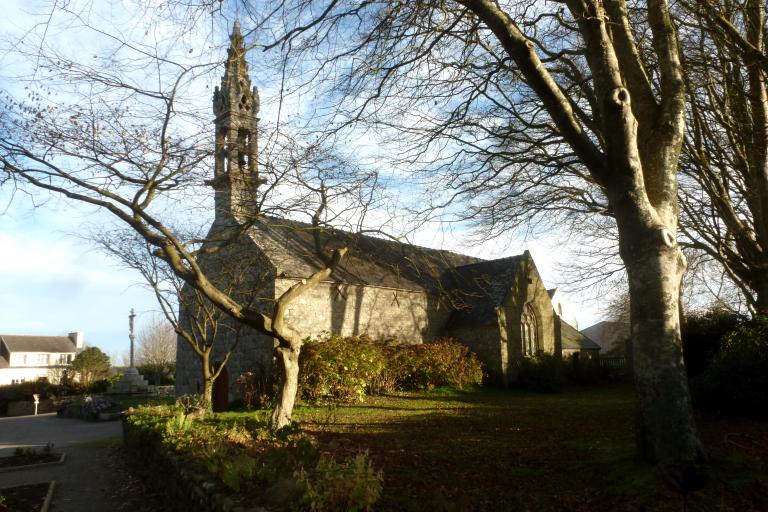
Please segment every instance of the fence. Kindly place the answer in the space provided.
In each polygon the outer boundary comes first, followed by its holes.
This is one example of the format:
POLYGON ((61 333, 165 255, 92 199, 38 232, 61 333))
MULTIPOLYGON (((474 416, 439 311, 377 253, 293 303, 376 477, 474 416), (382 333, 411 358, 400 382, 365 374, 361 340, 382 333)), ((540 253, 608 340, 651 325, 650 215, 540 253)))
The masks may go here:
POLYGON ((610 357, 600 356, 599 360, 600 362, 600 366, 603 367, 618 370, 628 370, 628 365, 626 357, 610 357))

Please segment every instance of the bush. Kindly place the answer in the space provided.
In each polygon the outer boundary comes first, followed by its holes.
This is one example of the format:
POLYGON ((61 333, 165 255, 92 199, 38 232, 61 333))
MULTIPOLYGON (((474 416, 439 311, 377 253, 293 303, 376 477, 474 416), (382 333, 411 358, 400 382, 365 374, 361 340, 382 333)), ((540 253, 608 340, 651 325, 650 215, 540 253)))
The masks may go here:
POLYGON ((302 470, 298 476, 300 481, 305 483, 304 503, 312 512, 335 511, 370 511, 379 498, 382 488, 382 472, 374 470, 366 453, 361 453, 349 461, 338 464, 333 457, 325 455, 321 457, 316 467, 312 478, 302 470))
POLYGON ((152 483, 161 489, 167 510, 232 510, 235 505, 259 508, 263 506, 272 510, 368 510, 379 497, 381 486, 381 473, 374 471, 365 455, 360 455, 348 461, 337 461, 327 455, 321 457, 315 441, 293 425, 274 433, 267 430, 264 425, 252 419, 247 423, 212 417, 198 420, 186 414, 180 405, 138 408, 124 418, 124 438, 128 454, 136 464, 150 475, 152 483))
POLYGON ((34 382, 25 382, 17 384, 6 385, 0 386, 0 414, 8 414, 8 403, 19 401, 30 401, 33 394, 39 394, 41 399, 53 399, 64 396, 74 394, 78 394, 82 392, 82 388, 74 384, 64 385, 49 384, 46 380, 42 379, 34 382))
POLYGON ((459 388, 482 382, 483 373, 481 364, 465 345, 453 339, 440 339, 430 343, 415 345, 395 345, 374 341, 366 337, 347 337, 331 336, 324 340, 307 342, 301 354, 300 391, 302 398, 309 400, 328 399, 350 402, 363 400, 367 395, 384 393, 396 390, 422 390, 445 386, 459 388))
POLYGON ((306 342, 300 356, 300 369, 299 384, 302 397, 308 400, 327 398, 345 402, 362 401, 366 395, 371 381, 385 369, 385 361, 382 347, 366 336, 354 337, 342 337, 333 335, 323 340, 310 340, 306 342))
POLYGON ((768 317, 759 317, 742 325, 721 339, 721 350, 713 357, 708 368, 700 375, 692 379, 691 386, 695 405, 702 409, 713 412, 722 412, 763 418, 768 417, 768 344, 768 317))
POLYGON ((481 384, 483 375, 482 365, 471 351, 463 344, 454 339, 442 338, 429 343, 414 345, 390 347, 387 351, 389 355, 387 363, 389 372, 393 375, 397 388, 403 390, 426 390, 444 386, 460 389, 473 384, 481 384))
POLYGON ((722 338, 727 334, 737 328, 740 324, 745 322, 745 318, 722 308, 713 308, 703 313, 695 313, 686 316, 681 332, 682 336, 683 353, 687 374, 692 378, 704 372, 715 355, 719 352, 722 338))
POLYGON ((171 385, 175 383, 175 376, 176 366, 175 362, 172 362, 163 364, 150 363, 139 365, 137 369, 141 375, 145 377, 150 385, 160 386, 165 385, 171 385))
POLYGON ((528 390, 544 392, 556 392, 562 390, 565 386, 567 382, 566 371, 566 364, 561 358, 554 355, 541 353, 533 357, 524 358, 520 363, 518 377, 516 385, 528 390))

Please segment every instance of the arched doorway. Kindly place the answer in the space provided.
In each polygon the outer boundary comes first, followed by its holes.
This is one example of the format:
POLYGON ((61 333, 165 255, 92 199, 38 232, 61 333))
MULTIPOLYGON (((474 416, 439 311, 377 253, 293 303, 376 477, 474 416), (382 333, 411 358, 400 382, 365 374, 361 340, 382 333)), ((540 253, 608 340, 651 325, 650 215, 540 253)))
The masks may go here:
POLYGON ((522 352, 523 356, 535 356, 540 350, 538 339, 537 319, 534 311, 530 304, 525 304, 521 318, 521 330, 522 352))

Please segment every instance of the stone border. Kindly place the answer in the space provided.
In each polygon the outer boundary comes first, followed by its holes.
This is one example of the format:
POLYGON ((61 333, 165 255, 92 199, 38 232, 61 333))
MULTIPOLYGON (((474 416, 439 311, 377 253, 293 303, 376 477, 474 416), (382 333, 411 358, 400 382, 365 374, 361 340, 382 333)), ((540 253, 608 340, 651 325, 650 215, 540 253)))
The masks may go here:
MULTIPOLYGON (((52 480, 49 484, 49 488, 43 504, 39 512, 48 512, 49 509, 52 502, 56 481, 52 480)), ((63 463, 63 456, 62 461, 63 463)))
POLYGON ((55 465, 59 465, 65 463, 66 453, 62 453, 60 459, 57 461, 47 462, 32 464, 2 468, 0 468, 0 473, 25 470, 55 465))

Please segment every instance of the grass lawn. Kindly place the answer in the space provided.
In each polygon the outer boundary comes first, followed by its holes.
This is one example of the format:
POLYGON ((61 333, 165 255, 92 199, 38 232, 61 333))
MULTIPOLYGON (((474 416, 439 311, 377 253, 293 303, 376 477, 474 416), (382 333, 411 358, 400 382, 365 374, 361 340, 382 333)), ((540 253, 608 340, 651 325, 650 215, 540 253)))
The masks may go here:
MULTIPOLYGON (((342 456, 368 450, 376 468, 384 471, 384 491, 376 510, 401 511, 415 510, 592 511, 682 511, 682 496, 664 488, 654 468, 633 461, 633 395, 629 385, 573 389, 556 395, 484 388, 463 391, 438 391, 369 398, 364 404, 298 407, 295 416, 303 428, 318 439, 322 450, 342 456)), ((768 481, 768 423, 734 419, 700 418, 699 424, 705 445, 712 458, 711 484, 702 492, 717 511, 768 510, 768 492, 756 480, 768 481)), ((266 411, 254 413, 223 413, 219 418, 225 421, 246 416, 264 418, 266 411)))

